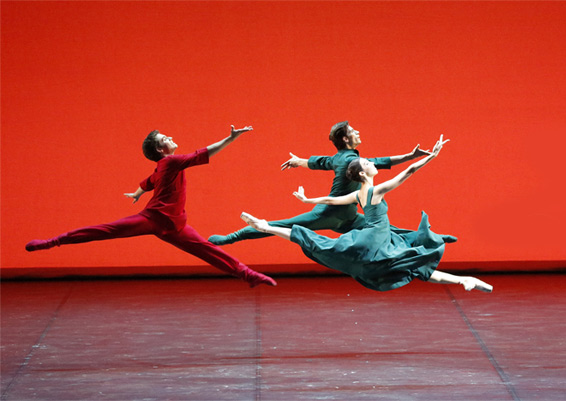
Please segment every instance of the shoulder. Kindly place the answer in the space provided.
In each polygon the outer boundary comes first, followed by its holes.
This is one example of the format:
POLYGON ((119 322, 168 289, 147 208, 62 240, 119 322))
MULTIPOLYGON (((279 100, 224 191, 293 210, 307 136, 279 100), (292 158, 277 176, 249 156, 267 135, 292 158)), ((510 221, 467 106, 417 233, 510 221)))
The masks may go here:
POLYGON ((208 157, 208 152, 206 148, 190 153, 182 154, 176 154, 168 156, 161 160, 165 160, 165 163, 170 164, 174 164, 186 162, 186 161, 199 158, 208 157))
POLYGON ((342 166, 347 167, 347 166, 351 161, 356 159, 360 157, 357 151, 350 149, 346 149, 338 152, 333 158, 337 166, 342 166))
POLYGON ((340 151, 337 153, 337 157, 339 154, 341 158, 349 160, 352 160, 360 157, 358 151, 353 149, 345 149, 340 151))
POLYGON ((177 166, 184 160, 184 155, 170 155, 163 158, 157 162, 157 166, 156 171, 161 171, 168 170, 177 166))

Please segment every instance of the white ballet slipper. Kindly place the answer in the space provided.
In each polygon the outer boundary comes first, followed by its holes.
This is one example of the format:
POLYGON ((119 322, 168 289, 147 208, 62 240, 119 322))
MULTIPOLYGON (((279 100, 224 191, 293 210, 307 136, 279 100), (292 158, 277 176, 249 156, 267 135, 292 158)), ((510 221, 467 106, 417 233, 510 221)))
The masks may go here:
POLYGON ((461 283, 464 287, 466 291, 470 291, 474 289, 478 290, 483 292, 490 293, 493 291, 493 286, 490 285, 474 277, 465 277, 461 282, 461 283))
POLYGON ((253 228, 259 231, 263 232, 267 232, 267 229, 269 226, 266 220, 259 219, 246 212, 242 212, 240 218, 245 222, 253 228))

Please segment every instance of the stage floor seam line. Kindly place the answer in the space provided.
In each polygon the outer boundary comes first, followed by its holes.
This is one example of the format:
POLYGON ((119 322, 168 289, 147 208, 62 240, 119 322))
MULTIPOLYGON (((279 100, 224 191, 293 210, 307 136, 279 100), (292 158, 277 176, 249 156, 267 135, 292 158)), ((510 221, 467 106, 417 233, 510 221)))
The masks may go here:
POLYGON ((56 308, 36 342, 32 345, 30 350, 19 367, 2 394, 1 400, 7 399, 10 390, 12 385, 29 364, 34 355, 34 351, 40 347, 43 341, 47 335, 51 327, 56 320, 59 313, 62 308, 68 301, 74 289, 74 285, 71 285, 69 289, 56 308))
POLYGON ((255 401, 261 401, 261 384, 262 386, 261 373, 262 344, 261 321, 261 288, 256 292, 255 299, 255 323, 256 345, 256 356, 255 360, 256 362, 255 393, 255 401))
POLYGON ((446 292, 470 331, 476 340, 485 355, 497 373, 514 401, 521 401, 521 398, 517 394, 513 385, 504 370, 499 364, 481 337, 468 318, 466 314, 454 296, 450 288, 445 287, 446 292))

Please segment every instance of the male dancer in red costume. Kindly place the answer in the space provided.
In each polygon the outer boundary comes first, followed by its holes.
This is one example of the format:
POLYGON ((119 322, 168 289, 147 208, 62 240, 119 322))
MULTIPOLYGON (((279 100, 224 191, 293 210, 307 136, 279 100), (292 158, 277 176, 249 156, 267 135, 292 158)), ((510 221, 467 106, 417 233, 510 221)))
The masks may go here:
POLYGON ((230 136, 205 148, 200 149, 193 153, 178 155, 174 154, 178 146, 171 137, 167 137, 156 130, 151 132, 144 141, 142 147, 144 155, 149 159, 156 162, 157 166, 153 174, 141 182, 139 188, 133 193, 124 194, 136 202, 144 193, 153 190, 153 195, 144 209, 138 214, 120 219, 111 223, 86 227, 73 230, 48 240, 33 240, 26 245, 26 251, 33 251, 47 249, 57 246, 118 238, 123 238, 151 234, 168 243, 209 263, 214 267, 248 282, 252 288, 260 284, 277 285, 274 280, 260 273, 254 271, 199 235, 193 228, 186 224, 187 217, 184 207, 186 199, 186 182, 184 169, 209 162, 209 158, 225 148, 243 133, 252 130, 251 126, 236 130, 233 125, 230 136))

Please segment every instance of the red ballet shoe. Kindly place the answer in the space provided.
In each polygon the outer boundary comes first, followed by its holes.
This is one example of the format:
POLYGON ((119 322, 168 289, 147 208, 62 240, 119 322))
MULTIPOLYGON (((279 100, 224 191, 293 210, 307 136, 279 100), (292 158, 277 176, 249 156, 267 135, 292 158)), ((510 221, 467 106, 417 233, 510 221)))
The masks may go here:
POLYGON ((59 237, 58 237, 47 240, 33 240, 26 244, 25 249, 29 252, 40 250, 42 250, 49 249, 56 246, 60 246, 60 244, 59 237))
POLYGON ((261 284, 264 284, 272 286, 277 286, 277 282, 273 279, 267 276, 257 272, 253 271, 252 270, 251 278, 247 280, 251 289, 261 284))
POLYGON ((253 288, 261 284, 264 284, 272 286, 277 286, 276 281, 269 277, 261 273, 255 271, 251 269, 244 264, 240 263, 238 276, 248 283, 252 289, 253 288))

